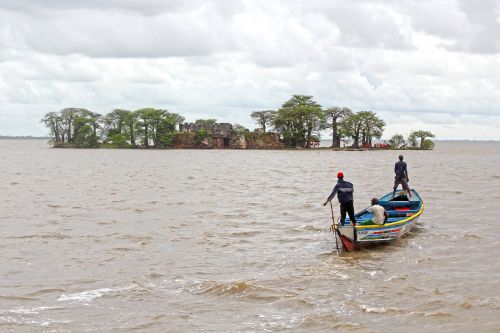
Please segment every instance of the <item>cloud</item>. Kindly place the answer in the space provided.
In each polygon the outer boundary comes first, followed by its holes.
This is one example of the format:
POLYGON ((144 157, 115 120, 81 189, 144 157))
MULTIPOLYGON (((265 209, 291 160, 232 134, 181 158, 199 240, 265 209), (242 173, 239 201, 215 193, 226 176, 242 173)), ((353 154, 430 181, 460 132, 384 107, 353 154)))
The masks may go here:
POLYGON ((468 53, 487 54, 498 54, 500 51, 500 2, 497 0, 473 1, 463 0, 456 1, 440 0, 431 0, 433 1, 405 2, 397 7, 410 18, 413 28, 438 39, 441 46, 451 51, 468 53))
POLYGON ((153 57, 192 56, 210 54, 221 47, 219 33, 215 28, 217 24, 208 20, 200 20, 197 16, 206 9, 200 9, 199 11, 178 14, 168 13, 149 18, 135 14, 81 10, 53 14, 50 19, 30 17, 19 20, 21 14, 15 15, 11 18, 3 21, 0 25, 4 31, 10 31, 11 39, 19 41, 13 45, 21 50, 26 49, 42 54, 65 55, 78 54, 94 58, 107 57, 113 58, 136 57, 153 57))
POLYGON ((460 7, 467 17, 470 24, 469 42, 464 45, 456 45, 457 49, 481 53, 498 53, 500 50, 500 2, 496 0, 485 0, 480 2, 476 2, 463 0, 458 0, 460 7))
POLYGON ((45 134, 45 129, 37 124, 43 113, 73 106, 84 107, 103 114, 117 107, 131 109, 149 106, 166 108, 183 114, 189 119, 212 117, 253 127, 249 114, 258 109, 276 109, 293 94, 311 94, 324 106, 348 106, 355 110, 372 110, 382 115, 388 124, 388 135, 391 130, 411 123, 434 129, 438 135, 451 136, 450 127, 471 126, 470 137, 499 137, 490 127, 498 124, 500 94, 499 13, 497 0, 479 2, 444 0, 413 1, 363 0, 348 2, 337 0, 304 1, 300 0, 255 1, 204 0, 170 1, 151 0, 141 1, 124 0, 12 1, 0 0, 0 108, 3 119, 10 117, 23 121, 0 123, 0 132, 17 131, 11 134, 45 134))

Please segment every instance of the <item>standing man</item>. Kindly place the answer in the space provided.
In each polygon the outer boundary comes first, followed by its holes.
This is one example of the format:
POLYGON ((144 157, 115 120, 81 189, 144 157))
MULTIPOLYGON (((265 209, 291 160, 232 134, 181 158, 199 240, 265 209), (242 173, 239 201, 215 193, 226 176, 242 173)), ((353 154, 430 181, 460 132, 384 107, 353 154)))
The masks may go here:
POLYGON ((411 193, 408 185, 409 177, 408 179, 407 165, 403 160, 403 155, 399 155, 399 160, 400 161, 396 162, 394 172, 395 170, 395 178, 393 190, 393 199, 395 196, 396 190, 399 185, 400 184, 401 184, 404 191, 407 191, 409 197, 411 197, 411 193))
POLYGON ((338 200, 340 204, 341 218, 341 225, 344 225, 346 216, 346 213, 348 213, 351 222, 354 227, 356 224, 356 220, 354 215, 353 196, 353 184, 344 180, 344 175, 340 170, 337 175, 338 181, 331 193, 323 205, 324 206, 334 198, 338 192, 338 200))

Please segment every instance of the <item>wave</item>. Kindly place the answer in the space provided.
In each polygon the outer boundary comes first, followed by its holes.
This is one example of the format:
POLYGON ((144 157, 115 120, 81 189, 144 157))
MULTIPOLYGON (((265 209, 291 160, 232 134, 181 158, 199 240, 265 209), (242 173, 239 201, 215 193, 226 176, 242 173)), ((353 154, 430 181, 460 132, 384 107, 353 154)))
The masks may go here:
POLYGON ((17 308, 6 310, 0 310, 0 314, 14 314, 27 315, 38 314, 42 311, 52 309, 62 309, 59 307, 15 307, 17 308))
POLYGON ((130 248, 126 247, 116 247, 112 248, 112 250, 117 251, 126 252, 133 251, 137 251, 137 249, 130 248))
POLYGON ((333 313, 325 313, 321 314, 314 314, 308 315, 304 318, 302 322, 297 328, 302 330, 303 329, 310 331, 324 331, 326 327, 332 331, 340 330, 345 331, 356 331, 360 329, 365 328, 361 324, 353 322, 345 321, 338 315, 333 313))
POLYGON ((495 297, 497 298, 490 298, 483 300, 480 301, 479 304, 480 307, 487 307, 495 309, 500 309, 500 297, 495 297))
POLYGON ((478 239, 482 239, 482 237, 478 235, 471 232, 466 232, 463 236, 463 238, 478 239))
POLYGON ((231 236, 240 237, 247 237, 254 236, 258 234, 262 233, 262 231, 243 231, 239 232, 235 232, 231 233, 231 236))
POLYGON ((63 208, 66 206, 63 206, 55 204, 47 204, 47 207, 54 208, 63 208))
POLYGON ((33 301, 37 299, 31 297, 15 296, 10 296, 0 295, 0 300, 15 301, 33 301))
POLYGON ((398 313, 403 312, 402 310, 395 308, 391 307, 387 308, 383 307, 375 307, 362 304, 359 307, 363 312, 370 313, 382 314, 387 313, 398 313))
POLYGON ((58 233, 51 233, 47 234, 33 235, 15 236, 11 236, 6 238, 15 239, 32 239, 36 238, 43 239, 59 239, 59 240, 72 238, 72 236, 64 234, 58 233))
POLYGON ((251 292, 262 291, 266 289, 248 282, 219 282, 209 281, 203 283, 201 287, 200 293, 203 294, 228 295, 240 295, 251 292))
POLYGON ((290 293, 261 286, 250 282, 242 281, 227 282, 209 281, 205 281, 200 283, 196 283, 192 289, 191 287, 192 292, 196 294, 221 296, 236 297, 243 297, 251 299, 267 301, 274 301, 289 296, 290 293))
POLYGON ((308 224, 302 226, 298 228, 293 228, 292 230, 296 231, 300 231, 317 232, 325 232, 330 230, 329 227, 318 227, 311 225, 306 225, 308 224))
POLYGON ((150 291, 149 287, 142 287, 135 283, 133 283, 127 286, 119 288, 104 288, 92 290, 85 291, 77 293, 69 294, 63 294, 59 296, 58 301, 63 302, 71 301, 75 302, 84 303, 89 303, 95 299, 103 297, 109 295, 117 295, 125 293, 141 291, 150 291))
POLYGON ((63 289, 53 288, 48 288, 46 289, 42 289, 26 294, 26 295, 31 297, 33 296, 46 295, 44 294, 57 293, 64 292, 64 290, 63 289))
POLYGON ((438 312, 426 313, 423 315, 426 317, 445 318, 457 318, 454 315, 440 311, 436 311, 438 312))
POLYGON ((56 300, 61 301, 70 301, 85 302, 89 302, 97 298, 99 298, 103 296, 108 293, 114 292, 116 290, 109 288, 103 288, 101 289, 91 290, 78 293, 71 294, 65 295, 67 294, 63 294, 56 300))

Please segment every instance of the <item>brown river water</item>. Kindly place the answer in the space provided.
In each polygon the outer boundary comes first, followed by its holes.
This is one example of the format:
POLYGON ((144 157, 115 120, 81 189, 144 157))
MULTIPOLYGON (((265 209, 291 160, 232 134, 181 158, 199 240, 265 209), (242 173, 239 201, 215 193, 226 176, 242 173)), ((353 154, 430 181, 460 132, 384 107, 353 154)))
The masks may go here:
POLYGON ((371 197, 391 192, 396 151, 335 152, 325 150, 299 151, 174 150, 88 150, 50 149, 44 141, 0 140, 0 332, 282 332, 500 332, 500 219, 500 142, 438 142, 435 151, 405 151, 404 155, 409 167, 410 185, 421 194, 426 208, 419 222, 410 235, 390 245, 353 253, 336 253, 334 238, 329 230, 331 216, 329 208, 321 206, 334 184, 336 171, 343 170, 346 179, 355 185, 355 210, 365 209, 371 197))

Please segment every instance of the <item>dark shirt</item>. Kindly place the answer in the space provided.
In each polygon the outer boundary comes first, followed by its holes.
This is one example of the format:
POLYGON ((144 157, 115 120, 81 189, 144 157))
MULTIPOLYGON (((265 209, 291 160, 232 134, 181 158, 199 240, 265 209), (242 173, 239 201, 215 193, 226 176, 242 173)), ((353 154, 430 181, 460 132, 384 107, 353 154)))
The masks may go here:
POLYGON ((349 182, 345 181, 341 179, 342 180, 338 180, 337 184, 336 184, 327 200, 328 201, 333 199, 338 192, 338 199, 339 203, 346 203, 352 201, 353 201, 353 184, 349 182))
POLYGON ((405 178, 407 178, 407 164, 403 161, 397 161, 395 165, 395 180, 401 180, 405 178))

